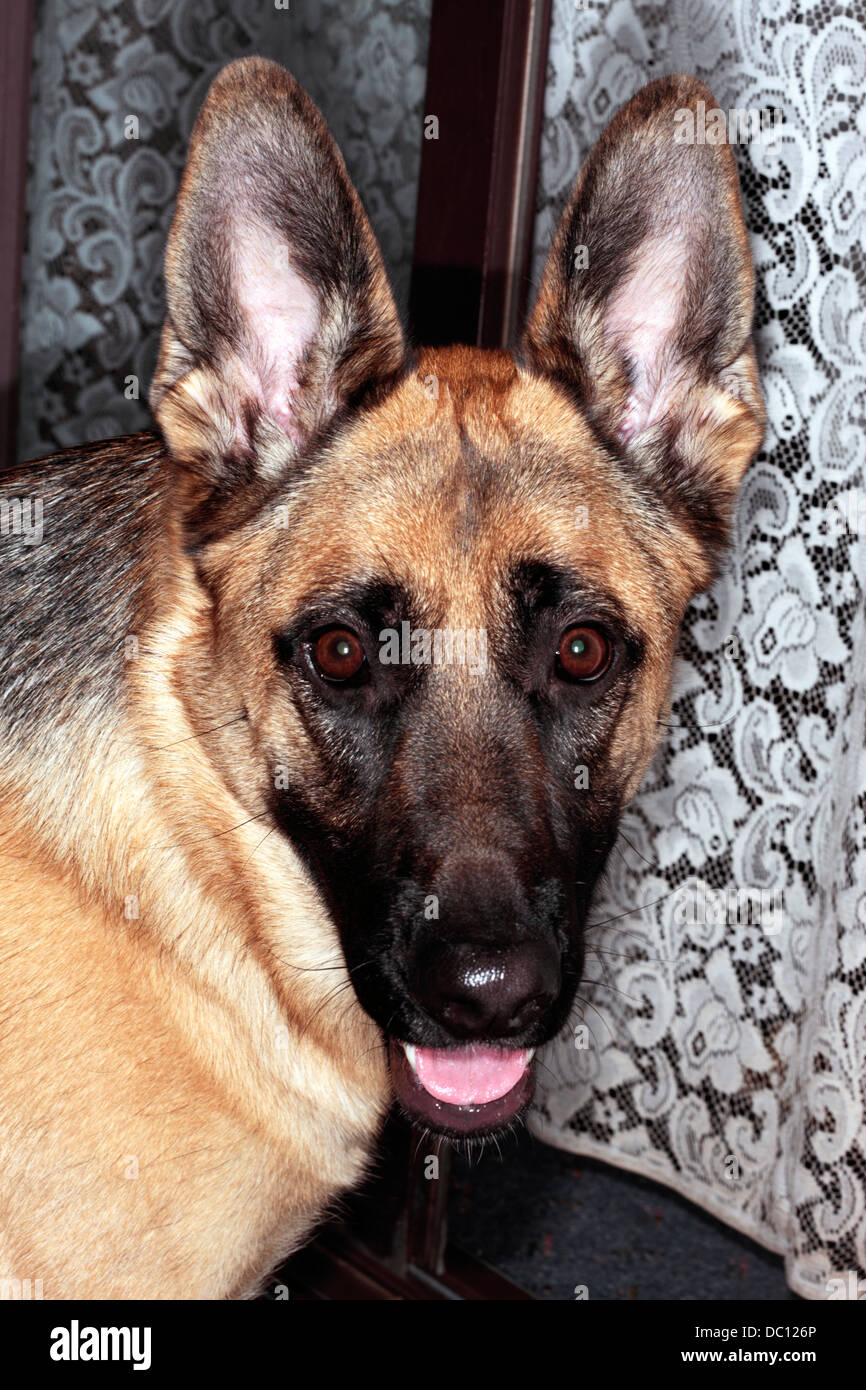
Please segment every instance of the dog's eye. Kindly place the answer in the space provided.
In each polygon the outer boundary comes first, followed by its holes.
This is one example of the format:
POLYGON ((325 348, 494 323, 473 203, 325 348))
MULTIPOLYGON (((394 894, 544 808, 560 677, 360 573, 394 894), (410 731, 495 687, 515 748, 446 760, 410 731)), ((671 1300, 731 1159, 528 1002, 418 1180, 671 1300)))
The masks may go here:
POLYGON ((320 675, 326 680, 337 683, 344 683, 357 678, 365 668, 366 658, 362 643, 355 633, 348 629, 339 627, 329 629, 319 634, 312 644, 312 654, 315 665, 320 675))
POLYGON ((589 682, 598 679, 608 668, 612 654, 612 645, 605 633, 598 628, 580 625, 568 628, 561 636, 556 653, 557 674, 566 679, 579 682, 589 682))

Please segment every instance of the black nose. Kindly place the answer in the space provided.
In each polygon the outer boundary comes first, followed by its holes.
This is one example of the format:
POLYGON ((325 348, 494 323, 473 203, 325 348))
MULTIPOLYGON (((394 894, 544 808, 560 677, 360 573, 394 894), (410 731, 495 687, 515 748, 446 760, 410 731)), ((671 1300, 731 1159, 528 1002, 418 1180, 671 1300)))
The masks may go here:
POLYGON ((560 990, 560 957, 553 945, 532 941, 497 948, 485 943, 449 943, 440 941, 430 943, 417 952, 409 975, 412 995, 428 1015, 457 1037, 496 1039, 516 1036, 540 1019, 557 998, 560 990))

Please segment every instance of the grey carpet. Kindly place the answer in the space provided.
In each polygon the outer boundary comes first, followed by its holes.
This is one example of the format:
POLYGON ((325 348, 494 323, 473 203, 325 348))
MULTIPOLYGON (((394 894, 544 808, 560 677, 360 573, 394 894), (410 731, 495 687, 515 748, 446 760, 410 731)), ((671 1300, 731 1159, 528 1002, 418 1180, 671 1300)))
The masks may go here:
POLYGON ((715 1300, 738 1301, 795 1300, 785 1281, 782 1260, 668 1190, 636 1176, 548 1147, 525 1133, 501 1143, 502 1158, 491 1147, 473 1161, 455 1154, 449 1215, 450 1237, 540 1299, 574 1300, 576 1285, 586 1285, 590 1300, 715 1300))

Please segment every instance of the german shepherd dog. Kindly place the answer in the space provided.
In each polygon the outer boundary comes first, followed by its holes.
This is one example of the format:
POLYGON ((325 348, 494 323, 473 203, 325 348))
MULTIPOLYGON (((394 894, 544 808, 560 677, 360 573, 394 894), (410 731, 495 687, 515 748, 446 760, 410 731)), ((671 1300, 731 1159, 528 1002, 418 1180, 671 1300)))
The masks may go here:
POLYGON ((752 346, 753 272, 729 145, 676 143, 676 113, 714 100, 697 80, 675 76, 649 84, 617 116, 589 156, 559 227, 519 350, 408 349, 369 223, 319 111, 284 69, 247 58, 217 76, 197 121, 166 252, 167 313, 150 400, 159 431, 82 447, 11 471, 3 478, 0 1048, 0 1278, 42 1280, 45 1298, 249 1298, 338 1196, 362 1179, 390 1102, 445 1135, 488 1133, 511 1122, 531 1096, 533 1051, 565 1025, 583 966, 583 921, 622 814, 656 746, 685 605, 710 582, 725 544, 738 482, 762 439, 763 411, 752 346))

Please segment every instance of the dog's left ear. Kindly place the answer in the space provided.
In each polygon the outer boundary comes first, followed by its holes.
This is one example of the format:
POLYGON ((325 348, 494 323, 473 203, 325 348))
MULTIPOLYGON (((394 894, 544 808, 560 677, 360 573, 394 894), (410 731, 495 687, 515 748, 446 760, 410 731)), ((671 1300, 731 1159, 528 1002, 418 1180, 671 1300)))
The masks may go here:
POLYGON ((663 498, 711 550, 724 541, 736 488, 763 435, 764 413, 750 337, 753 308, 753 273, 734 160, 728 143, 711 143, 719 134, 712 94, 697 79, 675 76, 649 83, 618 114, 590 154, 558 228, 521 349, 525 365, 562 383, 604 440, 663 498))
POLYGON ((167 314, 150 402, 171 454, 187 533, 194 542, 209 539, 244 517, 349 410, 385 391, 402 369, 405 356, 403 334, 375 238, 340 155, 318 110, 292 77, 275 63, 251 57, 228 65, 213 82, 196 123, 166 252, 167 314))

